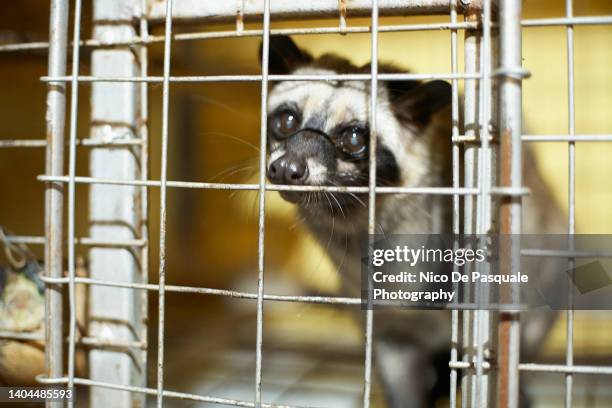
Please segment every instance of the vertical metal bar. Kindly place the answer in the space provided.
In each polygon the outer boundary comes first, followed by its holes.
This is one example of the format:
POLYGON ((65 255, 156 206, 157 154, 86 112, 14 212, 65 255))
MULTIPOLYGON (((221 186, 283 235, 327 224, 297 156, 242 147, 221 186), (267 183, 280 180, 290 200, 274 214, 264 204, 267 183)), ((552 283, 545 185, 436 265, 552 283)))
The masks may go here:
MULTIPOLYGON (((45 193, 46 202, 45 213, 45 261, 46 275, 52 278, 61 278, 63 273, 63 208, 64 188, 63 183, 47 182, 45 193)), ((64 142, 65 100, 66 84, 61 82, 50 82, 47 87, 47 129, 46 174, 52 176, 62 176, 64 172, 64 142)), ((45 322, 46 360, 46 374, 50 379, 63 376, 63 327, 62 322, 63 310, 62 289, 61 285, 47 285, 45 290, 46 308, 45 322)), ((67 36, 68 26, 68 0, 52 0, 50 12, 48 76, 64 76, 66 72, 67 36)), ((62 406, 62 402, 47 402, 46 407, 58 408, 62 406)))
POLYGON ((161 408, 163 404, 164 364, 165 297, 166 250, 166 221, 167 213, 166 209, 167 177, 168 137, 169 123, 169 99, 171 48, 172 24, 172 10, 173 0, 167 0, 166 9, 165 28, 163 77, 162 112, 162 135, 161 158, 160 193, 160 232, 159 255, 159 280, 158 303, 158 345, 157 368, 157 407, 161 408))
MULTIPOLYGON (((452 86, 451 114, 452 134, 452 139, 456 141, 460 134, 459 123, 459 85, 457 79, 452 79, 452 86)), ((456 308, 451 311, 451 346, 450 359, 451 363, 456 363, 458 358, 459 324, 459 312, 456 308)), ((454 188, 460 188, 460 147, 457 141, 452 144, 452 184, 454 188)), ((455 75, 458 71, 457 39, 458 35, 457 29, 451 29, 451 72, 455 75)), ((457 400, 456 402, 458 372, 456 368, 452 367, 450 371, 450 399, 449 404, 451 408, 457 408, 457 400)), ((453 197, 453 234, 457 235, 460 234, 460 197, 456 193, 453 197)), ((451 1, 450 20, 453 25, 457 24, 457 5, 455 1, 451 1)))
MULTIPOLYGON (((91 84, 91 139, 98 141, 121 139, 134 139, 142 134, 141 104, 147 101, 139 92, 146 84, 104 82, 91 84)), ((146 196, 142 196, 143 188, 135 186, 126 187, 92 184, 89 191, 90 236, 96 239, 134 239, 147 232, 141 211, 146 209, 146 196)), ((90 289, 90 313, 89 336, 124 342, 146 342, 146 299, 142 293, 94 285, 90 289)), ((90 378, 97 381, 112 382, 134 386, 146 386, 146 349, 142 352, 93 348, 89 353, 90 378)), ((90 276, 95 279, 142 283, 146 282, 147 252, 146 244, 138 254, 127 249, 94 247, 89 252, 90 276)), ((100 41, 130 41, 137 37, 137 30, 131 21, 140 4, 133 0, 98 0, 93 3, 93 37, 100 41)), ((141 157, 146 151, 136 151, 141 145, 119 147, 95 146, 90 150, 90 174, 95 178, 136 179, 146 174, 146 159, 141 157)), ((94 49, 91 59, 92 75, 112 77, 132 77, 140 75, 142 68, 138 48, 127 48, 94 49)), ((146 396, 121 390, 109 390, 93 387, 90 394, 92 407, 125 407, 144 404, 146 396)))
POLYGON ((260 132, 259 183, 259 208, 258 231, 258 274, 257 307, 256 352, 255 397, 255 404, 256 408, 261 408, 262 380, 262 353, 263 331, 263 306, 265 254, 264 252, 265 244, 265 194, 266 172, 267 136, 267 112, 268 90, 269 52, 270 24, 270 0, 264 0, 263 28, 262 43, 262 66, 260 132))
MULTIPOLYGON (((469 79, 465 81, 464 98, 464 125, 466 137, 473 139, 477 138, 478 110, 479 99, 478 97, 480 85, 479 81, 475 79, 469 79)), ((472 30, 466 30, 464 42, 465 65, 464 69, 466 74, 473 74, 480 71, 480 33, 478 29, 472 30)), ((479 148, 474 144, 467 144, 464 149, 464 188, 475 188, 477 181, 476 168, 478 168, 479 148)), ((474 339, 473 334, 473 327, 475 311, 463 310, 462 336, 463 352, 462 360, 467 363, 473 362, 474 339)), ((463 226, 465 234, 473 234, 477 232, 475 227, 476 209, 475 197, 467 194, 464 198, 464 219, 463 226)), ((474 374, 471 369, 465 371, 461 381, 462 393, 462 407, 470 407, 474 401, 475 387, 474 374)), ((465 20, 472 23, 480 21, 480 16, 477 10, 469 9, 464 13, 465 20)), ((466 300, 469 300, 470 293, 466 293, 466 300)))
MULTIPOLYGON (((520 188, 522 184, 521 150, 522 110, 522 80, 521 73, 522 63, 521 30, 522 0, 501 0, 499 13, 500 47, 501 51, 500 62, 501 71, 507 73, 501 80, 499 100, 500 112, 501 162, 501 177, 500 184, 507 187, 520 188)), ((518 408, 519 391, 520 331, 520 315, 516 313, 501 313, 498 325, 498 390, 497 405, 501 408, 518 408)), ((521 196, 502 198, 500 210, 500 230, 503 235, 513 234, 506 253, 510 258, 502 262, 502 268, 509 267, 503 272, 508 273, 518 269, 520 262, 520 249, 516 240, 521 232, 521 196)), ((505 301, 516 300, 516 293, 506 293, 505 301)))
MULTIPOLYGON (((574 75, 574 29, 573 25, 567 25, 567 53, 568 75, 568 130, 570 138, 575 136, 575 108, 574 75)), ((569 234, 575 234, 576 230, 575 213, 575 141, 570 141, 568 145, 569 149, 569 182, 569 200, 568 229, 569 234)), ((566 18, 573 18, 573 0, 566 0, 566 18)))
MULTIPOLYGON (((138 136, 141 142, 140 149, 139 166, 141 179, 144 183, 148 179, 149 165, 148 107, 148 82, 140 83, 138 122, 138 136)), ((143 186, 140 192, 140 200, 139 213, 137 218, 140 228, 140 237, 144 242, 140 252, 140 263, 141 281, 147 284, 149 280, 149 223, 148 187, 143 186)), ((140 291, 140 340, 147 345, 141 352, 140 360, 143 367, 147 368, 148 353, 148 313, 148 291, 140 291)), ((148 24, 146 16, 147 0, 140 0, 140 11, 139 32, 140 38, 145 40, 149 37, 148 24)), ((148 47, 145 43, 139 47, 139 58, 140 76, 145 78, 148 74, 148 47)), ((143 385, 147 385, 147 369, 143 373, 143 385)))
MULTIPOLYGON (((566 29, 567 31, 567 54, 568 76, 568 132, 570 137, 575 136, 575 106, 574 83, 574 29, 573 25, 568 25, 566 29)), ((573 236, 576 232, 575 213, 575 142, 571 141, 568 144, 569 173, 568 186, 568 233, 570 236, 570 241, 571 249, 573 249, 573 236)), ((573 296, 572 278, 569 281, 569 305, 566 317, 567 321, 566 334, 566 365, 572 366, 574 362, 573 349, 574 311, 572 310, 573 304, 573 296)), ((565 407, 568 408, 572 406, 573 379, 573 373, 567 372, 565 378, 565 407)), ((573 18, 573 0, 566 0, 566 18, 573 18)), ((568 261, 569 270, 573 271, 575 264, 575 260, 571 257, 568 261)))
MULTIPOLYGON (((479 90, 480 86, 479 80, 475 79, 466 79, 464 82, 464 119, 465 135, 467 139, 475 140, 478 135, 479 90)), ((464 69, 466 74, 475 74, 479 72, 480 68, 480 49, 481 37, 479 29, 467 29, 465 33, 464 46, 464 69)), ((475 188, 477 184, 478 152, 479 150, 476 144, 469 144, 465 145, 464 152, 464 188, 475 188)), ((476 204, 474 195, 466 195, 464 201, 464 233, 469 234, 476 234, 476 204)), ((480 23, 480 16, 477 11, 469 10, 464 15, 466 22, 473 23, 480 23)))
MULTIPOLYGON (((72 59, 71 88, 70 123, 69 138, 69 171, 68 194, 68 266, 69 288, 69 333, 68 356, 68 386, 73 388, 75 375, 76 319, 75 278, 75 199, 76 147, 76 137, 78 113, 78 84, 80 46, 81 0, 75 0, 72 59)), ((70 408, 74 405, 74 399, 67 404, 70 408)))
MULTIPOLYGON (((477 211, 476 230, 481 236, 493 231, 495 227, 493 220, 493 206, 490 191, 496 180, 496 150, 490 146, 490 128, 492 124, 493 101, 492 96, 494 92, 490 75, 492 66, 494 47, 492 40, 491 24, 492 20, 492 9, 491 0, 482 0, 482 36, 480 66, 481 73, 479 95, 479 138, 480 142, 477 183, 479 187, 479 193, 477 197, 477 211)), ((477 309, 475 313, 474 334, 476 353, 476 368, 475 403, 475 407, 485 407, 489 405, 488 399, 493 371, 484 372, 484 363, 485 345, 489 345, 491 340, 491 328, 492 313, 484 309, 477 309)), ((487 288, 478 284, 475 295, 477 302, 486 302, 489 296, 487 288)), ((484 273, 491 273, 487 269, 484 273)))
POLYGON ((480 234, 486 234, 489 230, 491 226, 490 199, 490 194, 492 169, 489 155, 491 154, 489 145, 491 110, 491 78, 490 74, 491 68, 491 0, 483 0, 483 8, 482 12, 483 26, 483 36, 481 56, 481 78, 480 97, 481 101, 480 106, 480 121, 479 121, 481 153, 481 159, 478 165, 480 190, 478 195, 479 201, 477 229, 480 234))
MULTIPOLYGON (((376 183, 376 155, 377 143, 376 114, 378 74, 378 0, 372 0, 371 27, 371 70, 370 93, 370 104, 369 115, 370 137, 369 178, 368 207, 368 232, 370 236, 375 234, 376 200, 376 195, 375 191, 376 183)), ((371 392, 372 360, 374 313, 373 306, 370 304, 366 311, 364 379, 363 408, 370 408, 371 392)))

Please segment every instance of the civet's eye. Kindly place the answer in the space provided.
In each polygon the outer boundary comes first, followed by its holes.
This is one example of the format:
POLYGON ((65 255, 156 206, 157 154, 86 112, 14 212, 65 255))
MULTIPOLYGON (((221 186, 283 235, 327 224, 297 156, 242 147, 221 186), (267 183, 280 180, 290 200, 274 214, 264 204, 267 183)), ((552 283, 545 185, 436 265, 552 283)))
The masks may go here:
POLYGON ((291 109, 284 109, 275 113, 272 118, 270 125, 274 133, 277 137, 282 138, 289 136, 295 133, 299 128, 301 119, 298 113, 291 109))
POLYGON ((361 157, 365 154, 367 145, 368 135, 368 130, 365 128, 357 126, 352 126, 342 131, 338 140, 340 148, 346 153, 355 157, 361 157))

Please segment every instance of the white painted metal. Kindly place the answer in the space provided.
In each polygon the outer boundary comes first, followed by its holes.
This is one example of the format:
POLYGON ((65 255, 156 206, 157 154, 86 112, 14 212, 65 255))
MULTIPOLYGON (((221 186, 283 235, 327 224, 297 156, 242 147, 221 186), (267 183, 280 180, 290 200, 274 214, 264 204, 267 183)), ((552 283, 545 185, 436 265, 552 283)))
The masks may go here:
MULTIPOLYGON (((90 287, 90 317, 89 336, 106 341, 121 342, 142 341, 143 325, 142 297, 133 290, 94 286, 90 287)), ((139 124, 139 84, 133 83, 92 83, 91 112, 92 125, 90 138, 94 140, 133 139, 139 124)), ((94 184, 90 186, 90 236, 95 239, 140 239, 140 215, 139 195, 143 191, 137 187, 119 188, 115 186, 94 184)), ((146 385, 146 361, 143 353, 130 353, 126 350, 94 349, 89 352, 90 378, 95 381, 104 381, 142 387, 146 385)), ((138 251, 133 252, 126 248, 104 248, 94 247, 89 252, 91 278, 125 282, 145 283, 136 255, 138 251)), ((134 2, 130 0, 99 0, 94 2, 94 21, 104 22, 94 26, 94 37, 102 42, 133 39, 137 34, 131 20, 134 11, 134 2)), ((131 146, 113 147, 93 147, 90 154, 90 172, 93 177, 126 178, 139 178, 140 174, 137 151, 131 146)), ((99 49, 92 53, 92 75, 131 77, 141 75, 136 54, 128 49, 99 49)), ((117 390, 107 390, 95 387, 91 391, 91 406, 96 408, 144 406, 144 395, 117 390)))
MULTIPOLYGON (((239 14, 235 1, 174 0, 173 13, 173 19, 194 20, 201 19, 223 21, 229 21, 236 20, 239 14)), ((275 20, 281 18, 327 17, 334 15, 339 16, 338 0, 314 0, 302 1, 270 0, 270 11, 275 20)), ((403 15, 448 13, 450 9, 450 0, 379 0, 380 15, 403 15)), ((264 1, 258 0, 244 0, 240 13, 244 18, 261 21, 264 9, 264 1)), ((367 16, 371 14, 372 0, 351 0, 346 3, 347 17, 367 16)), ((166 1, 149 1, 148 17, 152 20, 162 21, 165 15, 166 1)))
MULTIPOLYGON (((464 93, 464 124, 466 137, 476 140, 477 135, 479 80, 465 80, 464 93)), ((481 36, 479 30, 469 30, 465 32, 464 47, 465 73, 471 73, 479 71, 480 48, 481 36)), ((465 310, 462 313, 462 328, 461 332, 462 350, 462 362, 470 364, 474 361, 474 335, 473 325, 475 311, 465 310)), ((463 161, 464 165, 463 184, 465 188, 473 188, 477 186, 478 153, 479 149, 476 144, 468 144, 464 146, 463 161)), ((476 234, 476 196, 465 196, 463 203, 463 233, 468 234, 476 234)), ((471 407, 474 402, 475 389, 476 385, 474 371, 466 371, 461 379, 461 407, 471 407)), ((472 12, 465 15, 466 22, 479 22, 479 13, 472 12)))

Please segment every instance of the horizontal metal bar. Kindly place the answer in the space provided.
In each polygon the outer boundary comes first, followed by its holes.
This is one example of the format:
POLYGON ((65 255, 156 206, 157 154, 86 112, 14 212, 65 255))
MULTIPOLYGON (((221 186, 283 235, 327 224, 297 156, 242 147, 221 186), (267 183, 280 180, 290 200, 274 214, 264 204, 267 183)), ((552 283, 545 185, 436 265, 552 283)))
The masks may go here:
MULTIPOLYGON (((85 237, 83 238, 75 238, 75 244, 84 246, 107 247, 117 247, 122 248, 141 247, 146 244, 146 240, 138 239, 116 241, 95 239, 85 237)), ((9 242, 30 245, 45 245, 45 236, 22 236, 12 235, 7 237, 9 242)))
MULTIPOLYGON (((475 29, 479 26, 473 22, 449 23, 405 24, 380 26, 378 33, 393 32, 430 31, 457 30, 475 29)), ((270 36, 289 35, 311 35, 330 34, 371 33, 371 26, 352 26, 347 28, 333 27, 289 28, 281 29, 274 29, 270 31, 270 36)), ((263 35, 263 31, 258 29, 252 29, 240 31, 233 30, 210 32, 199 32, 175 34, 172 40, 181 41, 228 38, 258 37, 263 35)), ((164 36, 150 36, 145 41, 151 43, 164 41, 164 36)))
MULTIPOLYGON (((174 4, 172 15, 174 21, 206 21, 231 22, 236 20, 238 16, 237 3, 230 1, 220 1, 206 2, 199 0, 182 0, 174 4)), ((273 20, 303 18, 332 18, 339 15, 338 0, 312 0, 297 2, 282 0, 271 0, 270 11, 273 20)), ((419 14, 447 14, 450 10, 450 2, 446 0, 379 0, 378 8, 381 16, 405 16, 419 14)), ((370 16, 372 11, 372 5, 371 0, 352 0, 346 4, 347 17, 370 16)), ((259 1, 242 2, 241 13, 245 19, 261 19, 263 15, 264 1, 259 1)), ((165 16, 166 1, 156 1, 151 3, 147 13, 147 19, 152 22, 162 22, 165 16)))
MULTIPOLYGON (((105 141, 85 138, 83 139, 77 139, 76 144, 77 146, 92 147, 116 147, 140 145, 143 143, 140 139, 117 139, 105 141)), ((0 140, 0 148, 32 148, 47 147, 47 141, 43 139, 15 139, 11 140, 0 140)))
MULTIPOLYGON (((612 134, 583 134, 581 135, 524 135, 520 137, 523 142, 612 142, 612 134)), ((452 138, 452 143, 480 143, 482 139, 472 136, 460 135, 452 138)), ((493 137, 489 137, 489 142, 494 141, 493 137)))
MULTIPOLYGON (((123 342, 113 341, 90 337, 84 337, 77 340, 77 344, 85 345, 93 347, 108 348, 124 348, 128 349, 130 348, 147 349, 147 343, 140 341, 123 342)), ((5 331, 0 331, 0 339, 22 341, 30 341, 45 342, 44 334, 27 332, 5 331)))
MULTIPOLYGON (((519 366, 519 370, 529 372, 541 372, 565 374, 569 373, 578 374, 589 374, 612 375, 612 366, 598 366, 576 365, 569 366, 567 365, 542 364, 534 363, 521 363, 519 366)), ((449 362, 449 368, 466 370, 467 369, 475 369, 474 363, 463 361, 449 362)), ((489 370, 491 366, 489 362, 485 361, 483 364, 483 369, 489 370)))
MULTIPOLYGON (((476 366, 475 362, 463 361, 452 361, 454 362, 449 362, 449 368, 454 369, 458 369, 465 370, 470 369, 475 370, 476 366)), ((483 369, 488 370, 491 366, 489 362, 487 361, 483 361, 482 364, 483 369)))
MULTIPOLYGON (((263 35, 263 31, 259 29, 251 29, 242 31, 232 30, 201 32, 181 33, 172 35, 172 41, 188 41, 213 39, 259 37, 263 35)), ((462 22, 453 24, 449 23, 407 24, 380 26, 379 32, 400 32, 423 31, 455 30, 476 29, 478 24, 472 22, 462 22)), ((270 31, 270 36, 289 35, 313 35, 343 33, 371 33, 371 26, 354 26, 343 29, 336 27, 321 27, 274 29, 270 31)), ((95 39, 84 40, 80 42, 81 47, 90 48, 101 48, 151 44, 156 43, 162 43, 165 39, 165 35, 151 35, 145 38, 135 37, 128 41, 102 41, 95 39)), ((47 42, 37 42, 35 43, 27 43, 0 45, 0 52, 7 51, 18 51, 45 50, 49 47, 47 42)))
MULTIPOLYGON (((522 135, 522 141, 527 142, 612 142, 612 134, 601 134, 599 135, 593 134, 571 136, 567 135, 522 135)), ((118 146, 116 147, 141 145, 142 141, 138 139, 118 139, 107 141, 103 141, 85 138, 83 139, 77 139, 77 146, 92 147, 109 147, 118 146)), ((12 140, 0 140, 0 148, 33 148, 46 147, 47 141, 43 139, 14 139, 12 140)), ((453 142, 479 142, 479 139, 462 136, 453 139, 453 142)))
POLYGON ((530 363, 523 363, 518 365, 521 371, 536 372, 542 372, 566 374, 570 373, 575 374, 589 374, 612 375, 612 367, 608 366, 597 366, 575 365, 570 366, 566 365, 540 364, 530 363))
MULTIPOLYGON (((572 258, 607 258, 612 257, 612 252, 598 251, 571 251, 540 249, 523 249, 520 255, 527 256, 553 257, 572 258)), ((145 245, 145 241, 140 239, 111 241, 109 240, 101 240, 84 237, 75 239, 75 244, 84 246, 107 247, 117 247, 121 248, 138 247, 145 245)), ((7 237, 9 242, 30 245, 43 245, 45 240, 43 236, 18 236, 12 235, 7 237)), ((459 193, 452 191, 447 191, 444 195, 453 195, 459 193)), ((267 187, 285 187, 281 186, 271 185, 267 187)), ((477 194, 477 190, 473 189, 468 190, 476 190, 470 194, 477 194)), ((335 191, 339 187, 331 187, 335 191)), ((449 187, 447 190, 453 190, 449 187)), ((76 180, 77 184, 80 181, 76 180)), ((2 337, 1 331, 0 337, 2 337)))
POLYGON ((530 194, 530 189, 526 187, 522 187, 514 188, 516 187, 498 186, 489 187, 489 194, 493 195, 510 196, 526 196, 530 194))
MULTIPOLYGON (((374 191, 378 194, 416 194, 439 195, 472 195, 479 194, 478 188, 428 187, 376 187, 374 191)), ((350 187, 346 186, 336 186, 286 185, 266 184, 265 189, 269 191, 284 191, 315 192, 319 191, 345 193, 365 193, 369 192, 369 187, 361 186, 350 187)), ((259 189, 259 184, 241 184, 201 182, 167 181, 167 187, 183 188, 227 190, 241 190, 254 191, 259 189)), ((155 180, 144 181, 140 180, 115 180, 76 176, 74 182, 84 184, 100 184, 134 186, 160 187, 162 182, 155 180)), ((525 188, 492 187, 490 193, 494 195, 515 196, 529 195, 529 190, 525 188)), ((44 182, 69 182, 69 176, 54 177, 41 175, 36 178, 44 182)))
POLYGON ((0 339, 12 340, 25 341, 41 341, 45 341, 44 334, 40 333, 22 332, 12 331, 0 331, 0 339))
MULTIPOLYGON (((480 144, 482 139, 480 137, 474 136, 464 135, 461 135, 453 137, 452 136, 451 141, 454 143, 475 143, 480 144)), ((490 144, 494 140, 492 136, 489 137, 489 139, 490 144)))
MULTIPOLYGON (((300 295, 275 295, 263 294, 263 300, 270 301, 304 303, 338 305, 362 305, 363 299, 359 298, 324 296, 300 295)), ((258 300, 258 294, 256 293, 211 288, 171 285, 164 285, 164 291, 220 296, 241 299, 258 300)), ((95 285, 138 290, 159 291, 159 285, 155 284, 145 284, 126 282, 120 282, 103 280, 80 277, 76 277, 73 281, 77 284, 95 285)), ((501 310, 518 313, 521 311, 527 310, 525 306, 512 304, 489 303, 488 305, 496 310, 501 310)), ((452 309, 457 308, 457 305, 452 303, 441 305, 438 303, 422 303, 414 307, 421 309, 452 309)), ((41 276, 41 280, 47 284, 60 285, 68 284, 70 281, 68 277, 57 278, 53 278, 46 276, 41 276)), ((477 310, 482 308, 481 304, 465 302, 459 305, 462 310, 477 310)), ((380 302, 380 306, 397 306, 397 302, 391 301, 386 302, 380 302)), ((411 308, 407 304, 406 308, 411 308)))
POLYGON ((571 251, 559 250, 537 249, 521 249, 521 255, 526 256, 552 257, 573 258, 605 258, 612 257, 612 252, 594 251, 571 251))
POLYGON ((0 140, 0 148, 14 148, 37 147, 47 147, 47 141, 42 139, 38 140, 16 139, 11 140, 0 140))
MULTIPOLYGON (((524 19, 521 23, 523 27, 543 27, 577 25, 603 25, 612 24, 612 16, 596 16, 593 17, 555 18, 533 19, 524 19)), ((453 23, 404 24, 380 26, 378 31, 382 33, 390 32, 430 31, 443 30, 460 30, 475 29, 479 26, 473 22, 453 23)), ((205 32, 182 33, 173 35, 172 41, 185 41, 230 38, 258 37, 264 35, 261 29, 251 29, 242 31, 232 30, 205 32)), ((323 27, 274 29, 270 31, 270 36, 287 35, 311 35, 344 33, 371 33, 371 26, 354 26, 345 28, 335 27, 323 27)), ((79 46, 87 48, 100 48, 161 43, 166 39, 164 35, 152 35, 145 38, 135 37, 128 41, 111 41, 105 42, 95 39, 81 40, 79 46)), ((43 50, 48 50, 49 42, 37 42, 6 44, 0 45, 0 52, 13 52, 43 50)))
POLYGON ((553 18, 533 19, 525 19, 521 21, 522 27, 540 27, 555 26, 598 25, 603 25, 612 24, 612 16, 595 16, 591 17, 586 17, 553 18))
MULTIPOLYGON (((268 75, 268 81, 367 81, 371 80, 371 74, 331 74, 327 75, 268 75)), ((410 81, 454 79, 481 79, 480 73, 470 74, 461 74, 443 73, 439 74, 381 73, 376 77, 382 81, 394 81, 401 80, 410 81)), ((169 78, 170 82, 175 83, 198 83, 221 82, 259 82, 263 79, 261 75, 210 75, 206 76, 173 76, 169 78)), ((78 76, 77 81, 82 83, 87 82, 112 82, 159 83, 163 82, 163 76, 131 77, 78 76)), ((44 76, 39 79, 43 82, 70 82, 73 78, 70 76, 60 76, 54 77, 44 76)))
POLYGON ((48 50, 49 46, 49 42, 27 42, 25 43, 20 43, 4 44, 0 45, 0 52, 8 52, 23 51, 44 50, 48 50))
POLYGON ((612 142, 612 134, 585 134, 581 135, 522 135, 522 141, 527 142, 612 142))
MULTIPOLYGON (((256 407, 253 402, 231 399, 203 396, 194 394, 165 390, 162 393, 164 397, 175 398, 186 400, 191 400, 217 404, 226 405, 246 407, 256 407)), ((74 383, 80 385, 105 388, 145 394, 150 395, 157 395, 157 389, 123 385, 111 383, 96 381, 84 378, 74 378, 74 383)), ((68 377, 49 378, 43 375, 40 375, 35 378, 40 384, 64 384, 68 383, 68 377)), ((313 408, 315 407, 284 405, 279 405, 263 403, 261 407, 270 408, 313 408)))
POLYGON ((142 341, 111 341, 103 339, 92 337, 84 337, 77 340, 77 344, 80 344, 96 348, 112 348, 131 349, 135 348, 145 350, 147 349, 147 343, 142 341))
MULTIPOLYGON (((361 299, 357 298, 322 296, 275 295, 265 294, 264 300, 272 301, 295 302, 322 304, 330 304, 361 305, 361 299)), ((222 296, 233 298, 257 300, 257 293, 253 293, 229 290, 175 285, 165 285, 165 290, 171 292, 199 294, 222 296)), ((159 285, 155 284, 149 284, 125 282, 118 282, 80 277, 76 277, 74 282, 79 284, 96 285, 141 290, 155 291, 159 290, 159 285)), ((66 277, 60 278, 53 278, 42 276, 41 278, 44 282, 52 284, 66 284, 70 281, 66 277)))

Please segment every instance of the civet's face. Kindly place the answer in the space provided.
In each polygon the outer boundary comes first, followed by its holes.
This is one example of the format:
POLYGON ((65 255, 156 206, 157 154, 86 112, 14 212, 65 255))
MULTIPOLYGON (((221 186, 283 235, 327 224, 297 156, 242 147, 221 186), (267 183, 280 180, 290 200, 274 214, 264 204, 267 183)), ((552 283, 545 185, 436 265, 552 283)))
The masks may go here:
MULTIPOLYGON (((368 186, 371 129, 369 121, 370 101, 370 81, 285 81, 275 85, 270 92, 268 107, 268 179, 274 184, 328 186, 368 186)), ((416 155, 421 154, 415 141, 432 112, 431 97, 441 99, 433 108, 437 110, 448 103, 448 84, 436 81, 426 84, 408 82, 384 84, 380 82, 377 101, 375 134, 377 139, 376 164, 378 185, 396 185, 405 184, 410 175, 401 168, 416 155)), ((288 37, 273 37, 270 46, 270 73, 317 75, 344 73, 369 72, 369 66, 359 68, 342 59, 328 55, 314 60, 297 48, 288 37)), ((281 196, 288 201, 305 206, 320 206, 331 211, 348 210, 364 201, 356 194, 331 194, 282 191, 281 196)))

